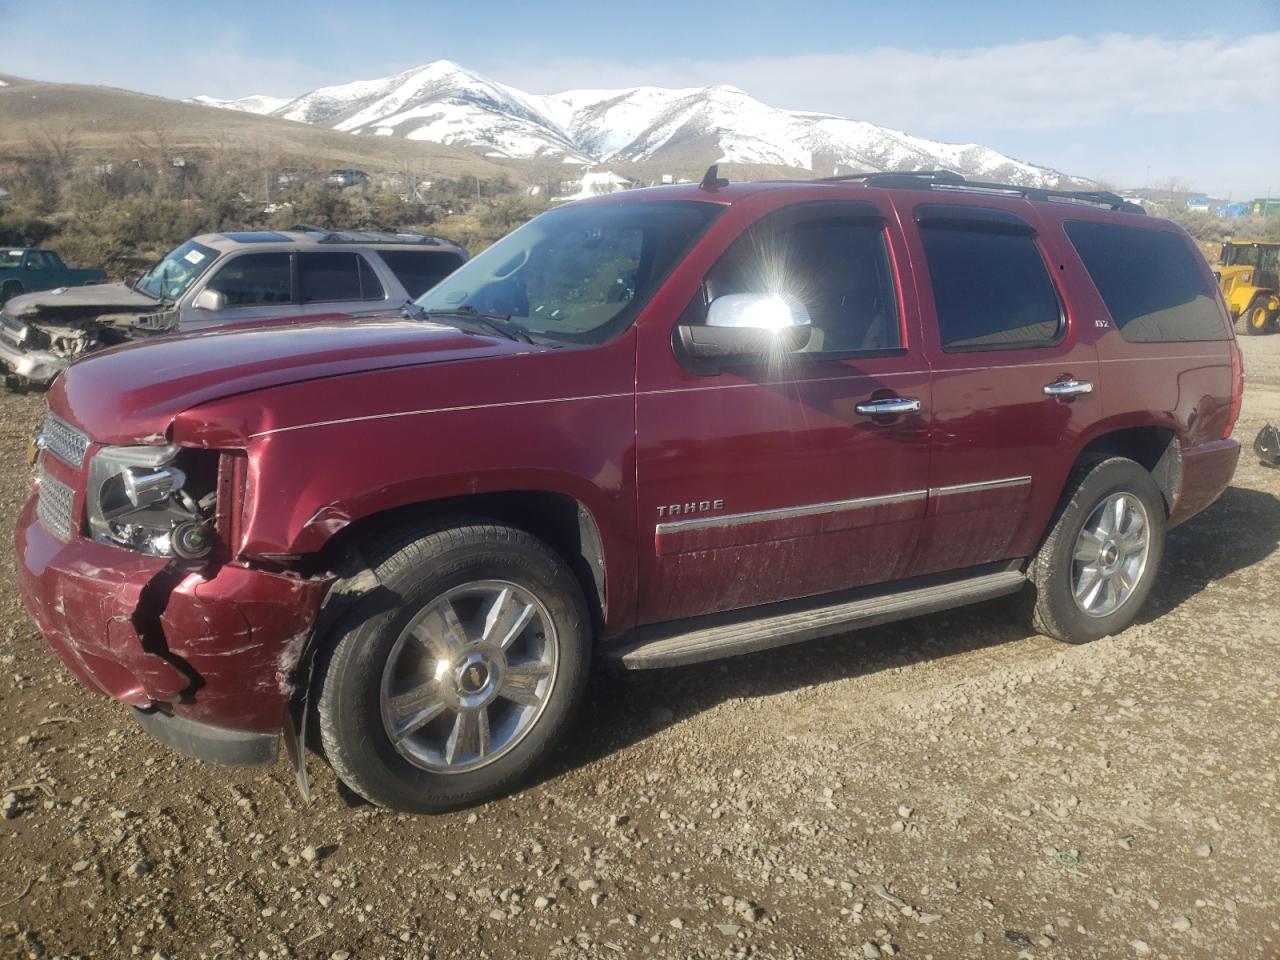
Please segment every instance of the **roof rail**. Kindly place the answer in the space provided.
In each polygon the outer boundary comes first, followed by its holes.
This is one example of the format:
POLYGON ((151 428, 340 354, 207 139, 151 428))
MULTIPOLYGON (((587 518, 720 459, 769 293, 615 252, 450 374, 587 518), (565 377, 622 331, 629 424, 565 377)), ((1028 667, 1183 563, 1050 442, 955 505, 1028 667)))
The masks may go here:
POLYGON ((888 188, 919 188, 922 183, 964 183, 965 179, 961 174, 945 169, 905 171, 873 171, 819 178, 819 182, 836 182, 863 181, 866 185, 888 188))
POLYGON ((419 233, 402 232, 386 229, 371 230, 333 229, 304 224, 290 226, 291 231, 300 232, 314 235, 317 243, 352 244, 411 244, 454 245, 453 242, 438 236, 419 233))
POLYGON ((1145 208, 1108 191, 1076 191, 1024 186, 1012 184, 969 180, 954 171, 944 170, 900 171, 870 172, 821 178, 817 182, 861 181, 867 186, 891 189, 914 189, 941 190, 1017 196, 1032 200, 1079 203, 1132 213, 1146 214, 1145 208))

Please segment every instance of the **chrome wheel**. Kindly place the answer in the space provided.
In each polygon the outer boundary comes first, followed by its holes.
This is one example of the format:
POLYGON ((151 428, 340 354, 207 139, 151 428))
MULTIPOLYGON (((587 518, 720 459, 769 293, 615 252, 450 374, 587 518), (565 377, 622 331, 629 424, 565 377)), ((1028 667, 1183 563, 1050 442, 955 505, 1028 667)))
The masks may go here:
POLYGON ((1112 614, 1129 599, 1144 573, 1150 549, 1150 534, 1147 513, 1141 501, 1131 493, 1117 493, 1108 497, 1092 512, 1078 536, 1073 555, 1072 572, 1072 591, 1076 603, 1083 612, 1095 618, 1112 614))
POLYGON ((438 773, 457 773, 482 767, 507 753, 528 734, 542 713, 555 682, 559 649, 553 621, 542 602, 522 587, 506 581, 478 581, 453 588, 427 604, 402 631, 387 658, 382 676, 380 701, 383 726, 396 750, 417 767, 438 773))

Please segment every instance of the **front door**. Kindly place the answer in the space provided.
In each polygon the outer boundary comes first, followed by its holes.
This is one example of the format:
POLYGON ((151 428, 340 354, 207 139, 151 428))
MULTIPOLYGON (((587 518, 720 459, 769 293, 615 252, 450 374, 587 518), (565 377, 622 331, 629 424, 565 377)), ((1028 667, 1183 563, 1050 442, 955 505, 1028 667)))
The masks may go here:
POLYGON ((189 331, 259 320, 292 317, 301 313, 293 291, 292 256, 287 252, 240 253, 219 264, 204 285, 190 291, 182 312, 181 330, 189 331), (213 290, 223 295, 226 304, 219 310, 205 310, 192 307, 190 303, 201 289, 213 290))
POLYGON ((965 198, 941 199, 902 205, 934 376, 929 507, 921 549, 912 573, 926 573, 1027 556, 1033 552, 1058 502, 1081 437, 1098 416, 1096 331, 1084 303, 1068 300, 1054 277, 1071 275, 1083 290, 1088 284, 1057 223, 1042 224, 1031 202, 1013 199, 1000 207, 967 207, 965 198))
POLYGON ((929 376, 921 347, 916 302, 909 275, 900 283, 898 267, 908 259, 887 209, 873 202, 831 202, 795 204, 767 213, 734 239, 706 276, 680 322, 699 323, 710 300, 727 294, 773 292, 800 298, 812 318, 812 336, 803 351, 764 362, 724 363, 712 371, 679 359, 670 324, 647 323, 641 331, 636 396, 640 623, 669 620, 896 579, 911 565, 927 498, 929 376), (885 412, 890 400, 906 412, 885 412))

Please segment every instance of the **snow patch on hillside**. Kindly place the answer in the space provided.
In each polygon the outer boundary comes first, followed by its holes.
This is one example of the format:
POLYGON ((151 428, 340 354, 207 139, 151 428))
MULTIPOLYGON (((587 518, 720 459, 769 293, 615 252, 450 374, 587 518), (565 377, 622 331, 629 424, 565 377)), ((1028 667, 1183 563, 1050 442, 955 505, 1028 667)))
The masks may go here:
POLYGON ((199 102, 329 126, 349 133, 390 136, 470 147, 490 156, 522 159, 547 158, 582 164, 649 160, 684 165, 711 162, 777 165, 822 173, 947 168, 971 177, 1004 180, 1028 186, 1052 186, 1064 181, 1087 184, 1051 169, 1021 161, 979 144, 954 144, 929 140, 866 122, 819 113, 783 110, 765 104, 736 87, 585 89, 534 96, 443 59, 389 77, 324 87, 288 102, 258 96, 230 102, 196 97, 199 102))
POLYGON ((289 98, 282 98, 263 95, 255 95, 237 99, 221 99, 205 96, 197 96, 188 101, 193 103, 254 114, 261 115, 271 114, 293 101, 289 98))

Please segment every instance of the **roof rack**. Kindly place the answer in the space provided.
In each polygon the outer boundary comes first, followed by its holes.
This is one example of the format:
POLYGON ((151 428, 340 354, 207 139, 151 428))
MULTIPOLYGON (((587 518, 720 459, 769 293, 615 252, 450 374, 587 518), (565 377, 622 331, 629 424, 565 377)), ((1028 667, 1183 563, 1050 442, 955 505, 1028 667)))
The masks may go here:
POLYGON ((959 173, 944 169, 935 170, 903 171, 872 171, 818 178, 818 182, 839 182, 862 181, 869 185, 890 188, 919 188, 923 182, 932 183, 949 183, 962 184, 966 182, 964 177, 959 173))
POLYGON ((1023 186, 1010 184, 969 180, 954 171, 946 170, 926 170, 922 171, 897 171, 869 172, 821 178, 817 182, 834 182, 861 181, 867 186, 892 189, 933 189, 1000 195, 1013 195, 1033 200, 1077 203, 1127 212, 1145 214, 1145 209, 1108 191, 1075 191, 1023 186))
POLYGON ((306 233, 310 235, 319 243, 352 244, 428 244, 437 245, 444 244, 453 245, 451 241, 438 236, 418 233, 400 232, 392 230, 346 230, 332 229, 306 224, 297 224, 290 227, 291 231, 306 233))

